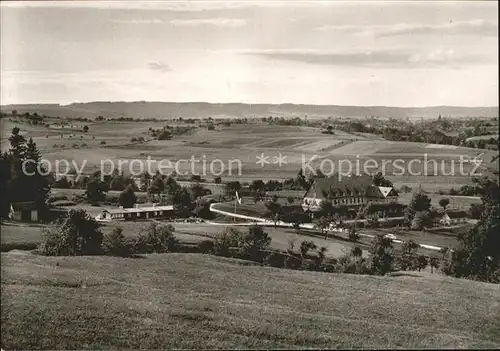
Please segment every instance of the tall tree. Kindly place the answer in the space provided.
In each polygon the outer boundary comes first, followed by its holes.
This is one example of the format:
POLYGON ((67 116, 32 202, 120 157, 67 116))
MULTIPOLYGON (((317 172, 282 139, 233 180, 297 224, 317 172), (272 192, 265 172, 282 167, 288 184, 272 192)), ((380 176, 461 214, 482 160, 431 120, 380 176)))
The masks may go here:
POLYGON ((186 216, 190 215, 195 208, 196 204, 192 200, 190 193, 186 187, 180 187, 175 193, 171 195, 171 199, 175 212, 180 216, 186 216))
POLYGON ((226 194, 230 196, 235 196, 235 192, 241 190, 241 185, 239 181, 228 181, 226 185, 226 194))
POLYGON ((418 267, 418 258, 417 251, 419 247, 417 243, 412 240, 402 242, 401 247, 402 252, 400 261, 401 269, 404 270, 416 270, 418 267))
POLYGON ((320 216, 332 216, 334 212, 335 209, 331 201, 326 199, 324 200, 322 200, 320 204, 320 210, 319 212, 320 216))
POLYGON ((165 181, 165 192, 166 192, 171 195, 178 191, 181 187, 177 182, 172 176, 168 176, 165 181))
POLYGON ((439 200, 439 205, 444 209, 442 210, 446 211, 446 207, 449 205, 450 201, 450 200, 446 198, 443 198, 439 200))
POLYGON ((149 172, 145 171, 140 176, 140 182, 141 186, 140 190, 143 191, 148 191, 151 181, 151 175, 149 172))
POLYGON ((420 191, 414 193, 411 202, 405 210, 405 223, 409 226, 411 226, 415 216, 416 212, 429 212, 431 205, 431 200, 426 194, 420 191))
POLYGON ((46 209, 46 202, 50 190, 50 186, 47 177, 43 175, 45 169, 40 165, 41 155, 34 141, 30 138, 28 143, 25 137, 21 134, 19 128, 15 127, 12 131, 12 135, 9 138, 10 146, 8 154, 4 154, 4 171, 9 173, 9 177, 5 178, 5 185, 1 194, 5 199, 4 206, 8 206, 12 202, 34 202, 38 210, 43 211, 46 209))
POLYGON ((320 230, 322 235, 323 234, 324 234, 326 239, 328 235, 328 230, 332 221, 332 217, 330 216, 322 216, 313 221, 314 226, 315 228, 320 230))
POLYGON ((30 137, 27 143, 26 148, 26 159, 28 159, 32 160, 36 163, 39 163, 41 159, 41 154, 32 138, 30 137))
POLYGON ((374 184, 377 186, 391 187, 393 186, 392 182, 384 178, 383 174, 381 172, 377 172, 373 177, 374 184))
POLYGON ((104 200, 105 194, 108 190, 106 183, 102 181, 101 182, 100 171, 97 171, 89 177, 86 187, 85 195, 86 195, 88 201, 92 204, 96 204, 100 201, 104 200))
POLYGON ((149 193, 153 195, 157 195, 158 200, 159 198, 161 193, 164 191, 165 187, 164 181, 160 173, 158 172, 157 172, 154 177, 150 186, 148 190, 149 193))
POLYGON ((306 178, 303 171, 303 168, 300 168, 300 169, 297 176, 297 181, 301 188, 305 190, 309 188, 310 184, 306 178))
POLYGON ((192 183, 189 190, 191 197, 192 201, 194 201, 199 198, 204 196, 206 193, 205 194, 206 189, 200 184, 198 183, 192 183))
POLYGON ((19 158, 20 160, 24 160, 25 159, 26 149, 27 148, 26 143, 26 139, 21 133, 20 135, 20 130, 18 127, 14 127, 12 131, 12 133, 8 140, 9 140, 10 144, 9 153, 11 156, 19 158))
POLYGON ((135 203, 137 202, 137 198, 131 185, 129 185, 120 193, 118 201, 120 205, 124 208, 130 208, 134 207, 135 203))
POLYGON ((500 193, 498 180, 485 177, 475 181, 478 184, 483 206, 483 212, 477 224, 471 229, 465 232, 460 233, 458 239, 459 243, 459 247, 452 251, 450 260, 446 263, 444 269, 445 273, 458 277, 466 277, 479 280, 500 283, 500 207, 499 203, 500 199, 500 193))
POLYGON ((371 269, 373 274, 384 275, 392 271, 393 264, 394 258, 392 240, 382 235, 377 235, 372 241, 369 251, 371 255, 370 257, 371 263, 371 269))
POLYGON ((265 205, 268 211, 268 215, 270 216, 274 223, 275 228, 276 227, 277 223, 280 219, 282 215, 282 206, 277 201, 273 200, 272 201, 268 201, 265 205))

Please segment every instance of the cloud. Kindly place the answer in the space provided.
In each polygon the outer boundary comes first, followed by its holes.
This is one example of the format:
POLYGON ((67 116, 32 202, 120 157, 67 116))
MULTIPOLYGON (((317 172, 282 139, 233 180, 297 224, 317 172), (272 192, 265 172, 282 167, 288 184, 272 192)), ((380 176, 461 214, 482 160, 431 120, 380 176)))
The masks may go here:
POLYGON ((156 61, 158 62, 150 62, 147 64, 149 69, 156 71, 165 72, 169 72, 173 70, 168 66, 168 65, 161 61, 156 61))
POLYGON ((140 1, 128 0, 126 1, 1 1, 1 7, 18 8, 35 7, 52 8, 56 7, 61 8, 84 8, 141 10, 152 10, 156 11, 160 10, 187 12, 198 12, 210 10, 238 9, 253 8, 257 7, 266 8, 288 8, 292 7, 296 8, 329 7, 337 5, 342 6, 350 5, 342 1, 337 2, 319 1, 226 1, 140 1))
POLYGON ((175 26, 193 27, 194 26, 203 26, 207 25, 221 27, 239 27, 244 26, 248 23, 244 19, 218 18, 209 18, 207 19, 185 19, 171 20, 170 23, 175 26))
POLYGON ((114 23, 129 24, 161 24, 164 22, 163 21, 156 19, 110 19, 109 21, 114 23))
POLYGON ((437 24, 407 24, 403 23, 392 25, 378 25, 360 26, 346 25, 342 26, 334 25, 327 25, 314 28, 322 31, 334 31, 348 33, 355 33, 369 35, 374 35, 380 37, 402 36, 419 35, 464 35, 487 36, 498 36, 498 22, 481 19, 475 19, 468 21, 451 21, 447 23, 437 24))
POLYGON ((427 68, 448 66, 456 68, 465 64, 469 64, 488 63, 483 57, 475 55, 460 55, 451 50, 440 49, 435 51, 424 53, 413 53, 409 52, 384 50, 360 52, 337 52, 313 50, 248 50, 240 52, 241 54, 250 55, 271 59, 300 62, 312 64, 317 64, 339 66, 370 67, 401 68, 427 68))

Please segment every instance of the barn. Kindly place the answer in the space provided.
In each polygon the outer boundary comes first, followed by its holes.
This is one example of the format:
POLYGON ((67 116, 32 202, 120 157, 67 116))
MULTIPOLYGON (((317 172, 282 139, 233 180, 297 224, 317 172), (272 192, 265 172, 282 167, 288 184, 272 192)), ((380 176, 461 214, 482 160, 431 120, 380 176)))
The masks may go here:
POLYGON ((137 206, 133 208, 124 208, 122 207, 114 209, 105 209, 97 216, 94 218, 98 221, 126 220, 141 220, 159 218, 170 218, 174 217, 173 209, 173 205, 163 206, 158 206, 154 205, 149 207, 141 207, 137 206))

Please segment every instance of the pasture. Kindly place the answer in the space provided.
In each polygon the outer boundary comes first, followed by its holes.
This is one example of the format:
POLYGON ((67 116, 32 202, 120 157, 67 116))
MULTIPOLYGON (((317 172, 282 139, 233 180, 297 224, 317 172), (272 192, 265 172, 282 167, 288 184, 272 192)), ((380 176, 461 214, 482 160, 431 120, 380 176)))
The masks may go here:
POLYGON ((136 259, 108 257, 41 257, 17 251, 1 254, 1 291, 2 304, 1 317, 2 349, 140 349, 321 348, 500 348, 500 292, 497 285, 446 277, 425 272, 383 277, 298 271, 258 266, 244 261, 197 254, 158 254, 136 259))

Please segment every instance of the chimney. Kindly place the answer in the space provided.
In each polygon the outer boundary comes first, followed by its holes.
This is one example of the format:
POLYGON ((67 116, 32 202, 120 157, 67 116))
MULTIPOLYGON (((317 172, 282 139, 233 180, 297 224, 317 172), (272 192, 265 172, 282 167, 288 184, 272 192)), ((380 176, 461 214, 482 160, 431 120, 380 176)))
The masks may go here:
POLYGON ((135 204, 135 208, 138 209, 139 208, 139 204, 135 204))

